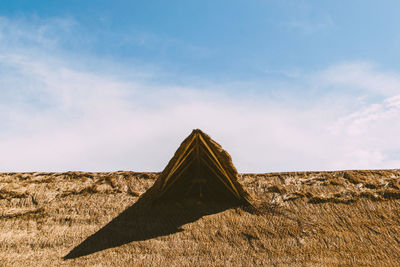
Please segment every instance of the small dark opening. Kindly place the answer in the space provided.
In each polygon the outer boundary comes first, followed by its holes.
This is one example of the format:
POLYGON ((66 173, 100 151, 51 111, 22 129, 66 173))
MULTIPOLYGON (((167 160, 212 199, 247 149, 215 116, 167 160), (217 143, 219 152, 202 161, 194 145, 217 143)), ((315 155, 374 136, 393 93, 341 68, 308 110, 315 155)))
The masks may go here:
POLYGON ((164 199, 179 200, 193 200, 205 202, 209 201, 228 202, 237 202, 236 198, 210 168, 204 164, 197 165, 193 162, 187 169, 167 190, 163 196, 164 199))

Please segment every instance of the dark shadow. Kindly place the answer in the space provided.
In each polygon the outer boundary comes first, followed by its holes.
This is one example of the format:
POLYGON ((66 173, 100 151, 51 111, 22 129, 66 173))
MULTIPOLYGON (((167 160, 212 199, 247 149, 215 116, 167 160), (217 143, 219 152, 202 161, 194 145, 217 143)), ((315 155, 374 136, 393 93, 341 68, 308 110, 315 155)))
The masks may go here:
POLYGON ((238 204, 230 203, 224 203, 212 201, 201 202, 197 201, 171 201, 148 205, 144 199, 140 199, 135 204, 128 208, 97 232, 92 235, 70 251, 63 260, 76 258, 87 255, 110 248, 117 247, 135 241, 141 241, 151 239, 160 236, 164 236, 182 231, 181 226, 188 223, 196 221, 203 216, 220 212, 230 208, 238 207, 238 204))

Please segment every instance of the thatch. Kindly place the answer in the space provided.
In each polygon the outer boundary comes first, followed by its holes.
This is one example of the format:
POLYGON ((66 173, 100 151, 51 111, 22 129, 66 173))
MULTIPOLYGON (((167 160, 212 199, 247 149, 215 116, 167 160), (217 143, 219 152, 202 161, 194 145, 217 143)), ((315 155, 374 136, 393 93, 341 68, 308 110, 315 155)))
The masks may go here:
POLYGON ((148 190, 159 177, 159 173, 140 173, 129 171, 90 173, 85 172, 29 173, 0 173, 0 266, 95 266, 99 264, 121 266, 344 266, 400 266, 400 170, 265 173, 259 174, 240 174, 239 180, 246 190, 256 198, 259 212, 251 213, 232 207, 219 213, 212 210, 221 205, 208 205, 204 216, 198 217, 205 212, 197 212, 201 207, 195 208, 177 203, 168 203, 149 209, 145 207, 141 209, 137 204, 138 197, 148 190), (177 207, 176 209, 161 209, 166 206, 177 207))
POLYGON ((236 202, 242 204, 250 204, 252 200, 251 196, 247 193, 243 187, 238 181, 238 173, 232 162, 230 155, 216 142, 199 129, 195 129, 182 143, 173 156, 154 184, 141 198, 149 199, 153 202, 159 200, 170 200, 195 199, 201 201, 236 202))

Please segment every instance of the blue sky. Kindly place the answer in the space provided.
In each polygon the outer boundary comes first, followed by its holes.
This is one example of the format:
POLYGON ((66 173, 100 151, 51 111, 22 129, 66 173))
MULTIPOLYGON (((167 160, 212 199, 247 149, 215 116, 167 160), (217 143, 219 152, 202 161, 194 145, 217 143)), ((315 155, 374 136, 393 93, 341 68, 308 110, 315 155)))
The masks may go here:
POLYGON ((240 172, 396 168, 400 167, 400 142, 394 138, 400 134, 400 124, 397 119, 400 114, 400 22, 398 1, 134 1, 28 1, 3 1, 0 5, 0 149, 7 152, 0 155, 0 171, 47 171, 84 170, 89 171, 140 170, 160 171, 164 167, 181 141, 194 128, 201 128, 222 144, 231 154, 240 172))
POLYGON ((358 60, 371 60, 389 68, 398 69, 400 37, 398 29, 400 3, 396 1, 252 1, 182 1, 103 1, 44 1, 36 2, 28 1, 5 1, 0 9, 1 15, 16 19, 25 19, 27 23, 45 23, 45 20, 58 18, 74 20, 71 31, 60 34, 72 34, 61 41, 60 47, 75 55, 86 54, 96 57, 107 57, 129 64, 133 61, 145 64, 152 64, 175 73, 210 79, 266 79, 266 71, 275 72, 282 70, 317 70, 335 62, 358 60))

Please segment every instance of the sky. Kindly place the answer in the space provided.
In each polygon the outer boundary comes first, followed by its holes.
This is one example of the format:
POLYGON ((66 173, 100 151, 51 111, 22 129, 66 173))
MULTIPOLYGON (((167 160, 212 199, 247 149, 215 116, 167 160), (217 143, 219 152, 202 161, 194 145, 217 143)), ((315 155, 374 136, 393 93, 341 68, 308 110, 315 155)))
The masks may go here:
POLYGON ((195 128, 202 129, 227 150, 239 172, 314 171, 328 170, 400 168, 400 75, 400 27, 400 1, 327 1, 275 0, 131 1, 55 1, 5 0, 0 3, 0 172, 43 171, 162 171, 184 138, 195 128))

